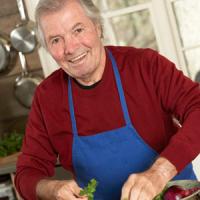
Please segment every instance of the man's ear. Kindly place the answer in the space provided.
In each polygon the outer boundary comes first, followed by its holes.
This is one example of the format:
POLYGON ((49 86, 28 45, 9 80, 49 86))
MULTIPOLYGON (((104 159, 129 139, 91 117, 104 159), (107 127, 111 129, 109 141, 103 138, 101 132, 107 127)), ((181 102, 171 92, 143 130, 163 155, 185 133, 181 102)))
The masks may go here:
POLYGON ((99 38, 102 38, 103 36, 102 30, 102 26, 98 23, 96 24, 96 28, 99 38))

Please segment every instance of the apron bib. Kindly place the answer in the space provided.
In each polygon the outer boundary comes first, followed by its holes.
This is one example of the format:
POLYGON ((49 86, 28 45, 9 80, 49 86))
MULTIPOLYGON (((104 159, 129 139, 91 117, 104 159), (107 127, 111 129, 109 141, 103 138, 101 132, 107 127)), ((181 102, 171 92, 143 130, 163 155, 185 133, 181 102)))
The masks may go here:
MULTIPOLYGON (((94 178, 99 182, 95 194, 95 200, 120 200, 122 186, 130 174, 142 172, 148 169, 159 155, 147 144, 143 140, 139 135, 132 124, 129 115, 119 73, 115 60, 110 51, 108 51, 109 57, 111 60, 119 95, 124 118, 126 123, 123 127, 116 129, 103 132, 89 136, 78 136, 72 96, 71 81, 69 77, 68 82, 68 96, 73 135, 72 159, 76 180, 80 187, 85 187, 90 180, 94 178)), ((189 164, 179 175, 173 179, 196 179, 191 164, 189 164)))

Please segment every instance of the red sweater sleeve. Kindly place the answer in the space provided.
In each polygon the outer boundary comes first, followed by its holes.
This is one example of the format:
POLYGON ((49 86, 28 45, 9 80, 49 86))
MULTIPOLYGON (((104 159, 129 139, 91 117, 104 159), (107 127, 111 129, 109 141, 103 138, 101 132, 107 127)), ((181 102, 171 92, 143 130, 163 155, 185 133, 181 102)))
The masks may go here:
POLYGON ((38 91, 37 91, 33 101, 32 107, 30 112, 25 135, 22 148, 22 152, 18 159, 17 165, 17 169, 15 179, 15 184, 17 189, 19 193, 23 199, 33 200, 37 199, 35 190, 37 182, 42 179, 46 177, 53 176, 54 174, 54 167, 56 162, 57 156, 50 142, 48 137, 48 133, 45 128, 43 120, 42 113, 40 109, 39 102, 38 91))
POLYGON ((200 143, 199 145, 200 131, 199 125, 200 119, 200 88, 199 84, 192 81, 188 78, 184 76, 182 72, 176 69, 175 65, 164 57, 157 54, 157 56, 152 57, 151 63, 152 77, 156 90, 156 92, 164 112, 168 112, 175 116, 179 120, 183 127, 179 129, 177 133, 172 136, 166 148, 162 151, 160 155, 167 158, 169 160, 175 165, 178 171, 182 170, 182 169, 198 155, 200 151, 200 143))

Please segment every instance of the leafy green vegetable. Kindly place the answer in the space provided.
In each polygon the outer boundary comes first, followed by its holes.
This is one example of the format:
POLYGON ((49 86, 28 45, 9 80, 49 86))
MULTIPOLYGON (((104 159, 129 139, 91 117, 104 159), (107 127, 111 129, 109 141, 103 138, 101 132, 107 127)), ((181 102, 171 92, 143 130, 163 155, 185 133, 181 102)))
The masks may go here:
POLYGON ((154 200, 163 200, 163 196, 165 192, 167 189, 167 187, 165 187, 162 191, 162 192, 157 195, 157 196, 152 199, 154 200))
POLYGON ((14 153, 20 151, 22 143, 23 137, 23 135, 16 132, 14 132, 10 134, 5 134, 0 140, 0 157, 5 157, 14 153))
POLYGON ((80 195, 82 196, 87 195, 88 199, 89 200, 94 200, 94 194, 96 190, 96 188, 98 184, 98 183, 95 179, 91 179, 87 186, 83 188, 84 189, 80 191, 80 195))

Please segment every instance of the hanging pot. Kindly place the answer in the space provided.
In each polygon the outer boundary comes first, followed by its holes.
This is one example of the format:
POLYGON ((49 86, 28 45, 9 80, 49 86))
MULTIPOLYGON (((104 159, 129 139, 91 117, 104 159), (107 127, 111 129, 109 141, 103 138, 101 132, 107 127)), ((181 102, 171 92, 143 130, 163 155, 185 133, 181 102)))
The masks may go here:
POLYGON ((11 46, 9 37, 5 33, 1 31, 0 34, 0 73, 1 75, 9 72, 12 68, 13 67, 16 60, 16 52, 12 46, 11 46))
POLYGON ((24 6, 23 0, 17 0, 17 4, 19 12, 21 19, 21 23, 17 25, 15 29, 11 31, 10 35, 12 46, 19 51, 23 53, 28 53, 32 52, 35 48, 37 44, 37 42, 35 32, 35 25, 33 21, 28 21, 26 15, 25 11, 24 6))
POLYGON ((22 74, 18 77, 17 78, 14 87, 14 94, 19 103, 23 105, 24 107, 29 108, 31 107, 32 101, 36 87, 38 86, 43 79, 40 76, 36 75, 29 74, 27 68, 27 64, 25 56, 20 51, 19 53, 19 57, 22 69, 22 74))

